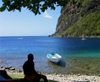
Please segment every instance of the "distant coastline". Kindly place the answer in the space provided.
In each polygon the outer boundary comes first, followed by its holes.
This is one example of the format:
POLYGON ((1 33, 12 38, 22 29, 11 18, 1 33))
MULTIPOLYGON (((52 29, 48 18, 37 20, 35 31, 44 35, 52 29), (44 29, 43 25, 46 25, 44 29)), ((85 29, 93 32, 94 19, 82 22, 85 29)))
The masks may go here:
MULTIPOLYGON (((81 38, 83 36, 70 36, 58 35, 48 35, 48 37, 60 37, 73 38, 81 38)), ((85 38, 100 38, 100 36, 85 36, 85 38)))

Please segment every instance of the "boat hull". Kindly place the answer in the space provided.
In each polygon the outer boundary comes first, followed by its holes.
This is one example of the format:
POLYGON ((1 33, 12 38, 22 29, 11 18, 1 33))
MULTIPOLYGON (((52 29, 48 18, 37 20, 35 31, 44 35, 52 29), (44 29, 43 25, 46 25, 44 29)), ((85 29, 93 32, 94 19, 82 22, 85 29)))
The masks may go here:
POLYGON ((57 63, 60 62, 62 57, 58 54, 55 54, 54 56, 50 54, 47 54, 48 61, 57 63))

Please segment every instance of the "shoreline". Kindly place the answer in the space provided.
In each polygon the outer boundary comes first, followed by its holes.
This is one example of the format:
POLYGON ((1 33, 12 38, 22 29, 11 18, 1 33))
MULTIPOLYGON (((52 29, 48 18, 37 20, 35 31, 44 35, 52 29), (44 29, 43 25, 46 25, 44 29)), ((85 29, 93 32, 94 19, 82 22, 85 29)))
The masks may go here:
MULTIPOLYGON (((79 76, 83 75, 90 76, 100 76, 100 73, 72 73, 74 72, 68 73, 53 73, 43 72, 36 70, 39 74, 43 74, 50 75, 54 74, 55 75, 75 75, 79 76)), ((0 66, 0 70, 4 70, 9 74, 24 74, 23 71, 24 70, 13 68, 15 67, 10 66, 4 67, 5 66, 0 66)))
MULTIPOLYGON (((81 37, 73 36, 49 36, 47 37, 51 37, 64 38, 83 38, 80 36, 81 37)), ((85 36, 85 38, 100 38, 100 36, 85 36)))
MULTIPOLYGON (((100 76, 95 76, 81 75, 69 75, 65 74, 67 75, 59 74, 45 74, 43 75, 47 75, 46 76, 49 81, 56 82, 100 82, 100 76)), ((21 76, 22 79, 24 76, 23 74, 13 74, 14 77, 14 75, 17 76, 15 75, 21 76)), ((7 73, 10 75, 12 74, 7 73)))
MULTIPOLYGON (((54 81, 55 82, 99 82, 100 80, 100 76, 97 76, 93 75, 95 76, 91 75, 93 76, 83 75, 76 75, 72 74, 74 75, 71 75, 67 74, 69 75, 65 74, 43 74, 46 75, 47 79, 50 80, 54 81)), ((13 75, 19 75, 23 76, 22 79, 24 77, 23 73, 18 73, 20 74, 16 73, 18 74, 14 73, 13 75)), ((8 73, 8 75, 11 75, 11 73, 8 73)))
MULTIPOLYGON (((75 71, 67 72, 65 70, 64 74, 63 72, 48 72, 49 70, 46 72, 47 71, 44 72, 39 70, 35 70, 39 73, 48 74, 56 74, 69 75, 82 75, 95 76, 93 75, 98 76, 100 76, 100 71, 99 71, 95 69, 95 71, 90 71, 92 72, 86 71, 88 72, 84 71, 85 72, 81 71, 82 72, 79 71, 78 73, 77 69, 75 73, 75 71)), ((19 68, 17 68, 11 65, 12 66, 6 66, 0 65, 0 70, 4 70, 8 72, 9 73, 14 74, 18 74, 23 73, 23 69, 19 68)), ((2 62, 2 61, 1 60, 1 62, 2 62)))
MULTIPOLYGON (((45 75, 46 75, 48 80, 51 80, 55 82, 79 82, 77 81, 82 82, 99 82, 100 80, 100 75, 90 75, 76 74, 57 74, 53 73, 55 74, 51 73, 41 73, 45 75)), ((16 69, 12 67, 14 69, 6 69, 8 68, 5 69, 1 67, 0 66, 0 70, 4 70, 9 74, 7 75, 12 75, 17 76, 15 75, 20 76, 21 74, 22 77, 20 78, 24 78, 24 76, 23 71, 19 70, 16 70, 16 69)))

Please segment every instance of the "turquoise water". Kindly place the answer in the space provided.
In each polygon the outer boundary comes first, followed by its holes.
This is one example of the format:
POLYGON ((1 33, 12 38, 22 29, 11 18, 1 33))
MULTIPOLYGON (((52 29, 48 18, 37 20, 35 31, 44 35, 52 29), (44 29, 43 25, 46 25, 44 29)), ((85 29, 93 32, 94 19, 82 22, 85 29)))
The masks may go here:
POLYGON ((43 72, 50 73, 100 73, 100 38, 86 38, 86 40, 81 40, 81 38, 59 38, 55 37, 37 36, 17 36, 13 37, 0 37, 0 60, 4 62, 1 64, 0 65, 7 66, 12 66, 16 68, 17 69, 22 69, 23 62, 24 63, 27 59, 27 54, 32 53, 33 53, 35 58, 34 63, 35 61, 35 66, 36 70, 43 72), (61 55, 63 59, 59 65, 56 65, 52 63, 48 62, 46 55, 51 52, 55 52, 61 55))

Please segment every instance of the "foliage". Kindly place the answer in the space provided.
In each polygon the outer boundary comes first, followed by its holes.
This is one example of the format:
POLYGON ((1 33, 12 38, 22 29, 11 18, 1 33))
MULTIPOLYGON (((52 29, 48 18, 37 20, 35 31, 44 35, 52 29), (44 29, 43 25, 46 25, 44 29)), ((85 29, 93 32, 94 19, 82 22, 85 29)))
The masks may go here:
POLYGON ((24 78, 24 75, 22 74, 10 74, 9 73, 10 77, 15 78, 24 78))
POLYGON ((40 13, 45 11, 46 9, 50 8, 54 10, 55 8, 55 6, 62 6, 62 7, 66 5, 70 0, 2 0, 3 3, 0 9, 1 12, 7 9, 8 11, 12 11, 17 10, 21 11, 22 7, 29 9, 31 11, 36 15, 36 14, 40 14, 40 13))
POLYGON ((83 32, 84 32, 86 36, 92 36, 90 35, 95 36, 99 36, 100 34, 100 11, 96 11, 96 12, 91 13, 87 15, 85 15, 81 18, 74 24, 62 33, 62 35, 68 35, 68 34, 73 37, 76 36, 81 36, 83 32))
POLYGON ((49 8, 53 9, 54 11, 56 7, 56 6, 60 6, 63 7, 69 2, 73 3, 74 4, 79 3, 79 6, 83 6, 86 4, 84 3, 88 3, 86 2, 90 0, 2 0, 3 3, 1 7, 0 6, 0 10, 1 12, 6 10, 7 9, 9 11, 13 11, 17 10, 21 11, 21 10, 23 7, 26 8, 31 11, 36 15, 37 14, 41 14, 39 13, 43 12, 49 8))
MULTIPOLYGON (((22 74, 9 74, 12 78, 17 79, 24 78, 24 75, 22 74)), ((47 82, 54 82, 56 81, 50 80, 47 82)), ((40 82, 44 82, 42 79, 40 82)))

